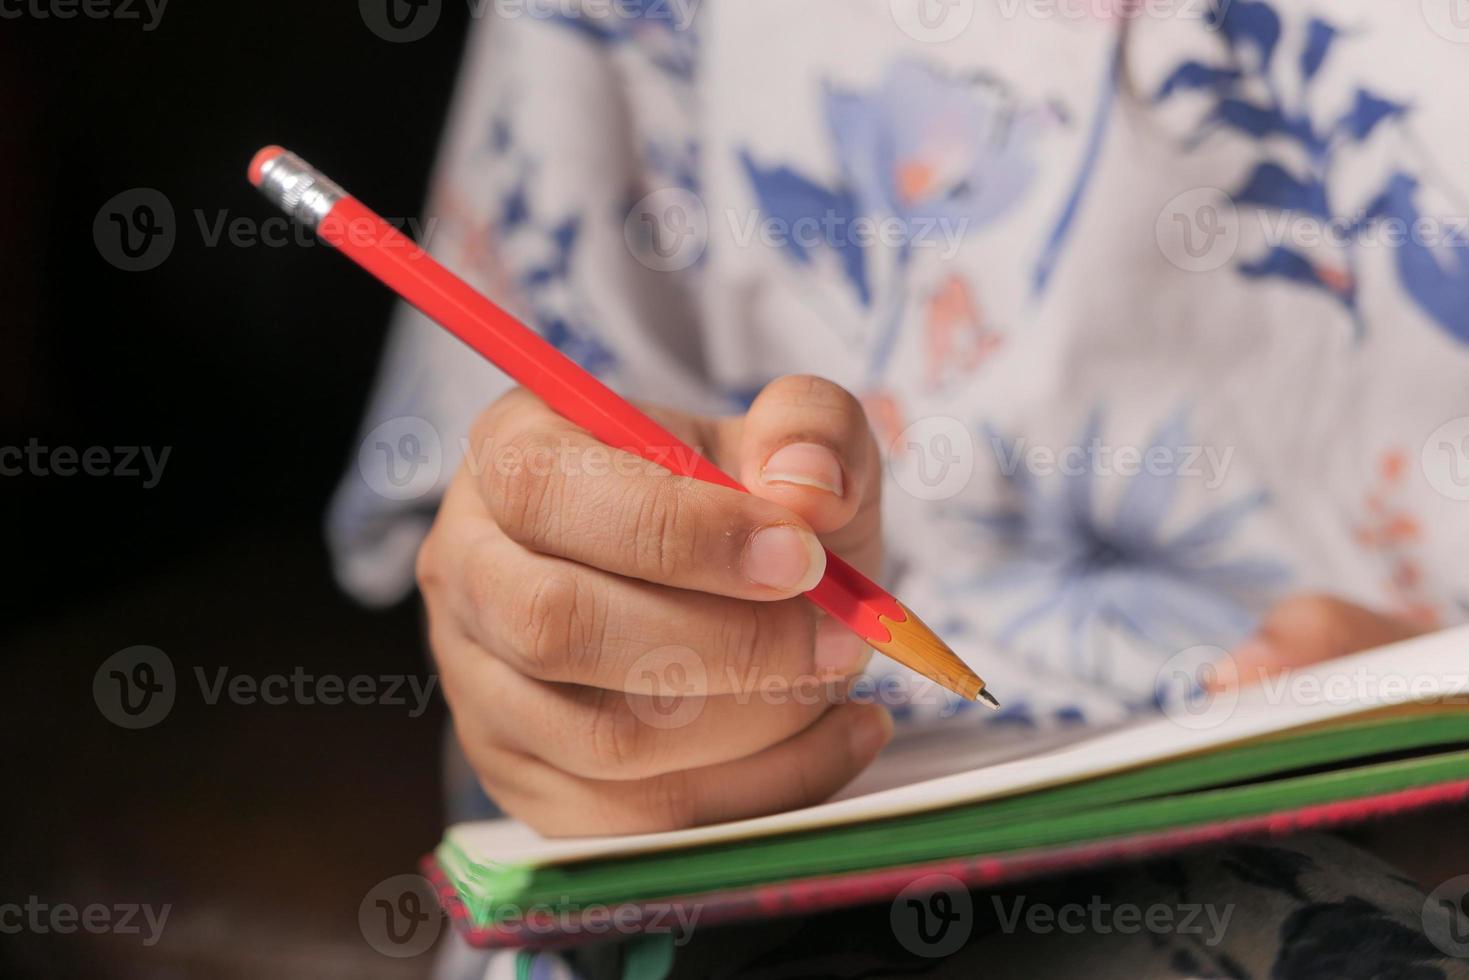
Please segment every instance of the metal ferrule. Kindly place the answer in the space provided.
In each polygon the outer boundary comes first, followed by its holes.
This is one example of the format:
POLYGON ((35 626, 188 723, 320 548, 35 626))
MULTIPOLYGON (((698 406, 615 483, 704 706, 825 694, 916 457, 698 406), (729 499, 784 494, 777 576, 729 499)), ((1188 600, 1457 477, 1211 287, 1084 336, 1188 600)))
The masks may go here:
POLYGON ((344 190, 296 155, 287 151, 280 154, 263 165, 259 187, 260 192, 306 228, 314 230, 338 202, 348 196, 344 190))

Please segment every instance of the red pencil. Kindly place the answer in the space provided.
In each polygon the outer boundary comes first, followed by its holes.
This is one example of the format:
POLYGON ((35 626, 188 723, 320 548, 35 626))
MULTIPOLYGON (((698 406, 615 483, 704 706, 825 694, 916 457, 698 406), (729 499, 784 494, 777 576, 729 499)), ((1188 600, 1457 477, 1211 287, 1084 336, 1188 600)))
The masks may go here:
MULTIPOLYGON (((681 475, 743 491, 744 487, 612 391, 559 350, 459 279, 391 225, 298 157, 275 145, 259 151, 250 165, 249 179, 264 195, 420 310, 546 402, 552 409, 605 444, 632 452, 681 475)), ((966 698, 999 707, 983 682, 921 620, 878 585, 828 550, 825 576, 806 596, 826 612, 849 626, 874 648, 966 698)))

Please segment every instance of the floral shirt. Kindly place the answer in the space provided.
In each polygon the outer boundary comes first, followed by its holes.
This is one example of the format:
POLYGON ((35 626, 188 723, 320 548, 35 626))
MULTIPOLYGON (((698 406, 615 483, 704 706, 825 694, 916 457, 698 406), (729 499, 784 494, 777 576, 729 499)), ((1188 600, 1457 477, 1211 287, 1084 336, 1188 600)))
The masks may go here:
MULTIPOLYGON (((887 456, 888 584, 983 674, 1006 706, 994 715, 932 697, 897 706, 900 721, 964 714, 983 724, 1028 727, 1112 720, 1157 706, 1167 665, 1240 642, 1269 603, 1289 592, 1324 589, 1371 607, 1446 624, 1469 616, 1469 182, 1462 93, 1469 82, 1469 32, 1446 3, 1183 1, 1142 4, 901 0, 630 0, 619 4, 533 4, 488 14, 476 26, 435 178, 424 238, 437 256, 624 394, 702 412, 737 413, 766 382, 787 372, 821 373, 860 395, 887 456)), ((341 579, 363 599, 391 602, 411 588, 412 555, 463 452, 469 422, 508 382, 449 336, 406 309, 397 321, 358 457, 333 506, 330 527, 341 579)))

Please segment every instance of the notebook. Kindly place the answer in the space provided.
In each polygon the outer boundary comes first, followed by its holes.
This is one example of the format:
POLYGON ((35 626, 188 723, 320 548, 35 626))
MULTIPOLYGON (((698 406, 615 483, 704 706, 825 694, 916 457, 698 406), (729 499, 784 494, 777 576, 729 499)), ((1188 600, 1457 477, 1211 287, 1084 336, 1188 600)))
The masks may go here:
POLYGON ((472 944, 483 946, 552 946, 604 939, 614 922, 618 935, 789 914, 890 899, 922 879, 981 886, 1154 854, 1233 837, 1339 825, 1380 814, 1469 799, 1469 627, 1458 627, 1315 666, 1236 694, 1206 697, 1103 731, 1051 734, 995 747, 970 725, 894 743, 863 776, 830 802, 795 811, 672 832, 581 839, 546 839, 513 820, 454 825, 423 865, 445 908, 472 944))

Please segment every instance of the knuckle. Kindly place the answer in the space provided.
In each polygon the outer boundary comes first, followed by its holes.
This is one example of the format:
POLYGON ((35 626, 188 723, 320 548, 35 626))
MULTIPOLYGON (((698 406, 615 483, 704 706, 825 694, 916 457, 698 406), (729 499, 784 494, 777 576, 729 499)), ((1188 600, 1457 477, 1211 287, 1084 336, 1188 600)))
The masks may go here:
POLYGON ((674 577, 686 563, 695 543, 698 526, 679 481, 670 479, 655 479, 638 484, 638 496, 632 507, 630 538, 636 566, 640 573, 654 579, 665 581, 674 577))
POLYGON ((576 576, 559 568, 545 575, 525 580, 512 591, 505 611, 522 671, 534 677, 550 680, 566 676, 570 662, 569 653, 577 637, 576 613, 580 599, 576 576))
POLYGON ((627 695, 617 692, 598 690, 594 696, 586 740, 590 747, 594 764, 601 773, 635 774, 648 764, 646 729, 627 703, 627 695))
POLYGON ((675 830, 688 828, 696 825, 698 808, 692 782, 684 771, 676 771, 648 780, 644 799, 647 818, 659 829, 675 830))
POLYGON ((497 445, 495 464, 488 473, 486 489, 487 505, 496 521, 510 538, 525 546, 533 548, 543 539, 548 519, 553 516, 558 505, 559 482, 554 464, 555 445, 552 439, 542 431, 531 429, 512 434, 497 445))
POLYGON ((721 625, 721 633, 725 641, 724 668, 734 690, 745 691, 756 689, 763 679, 757 676, 767 635, 765 604, 732 602, 726 619, 721 625))

